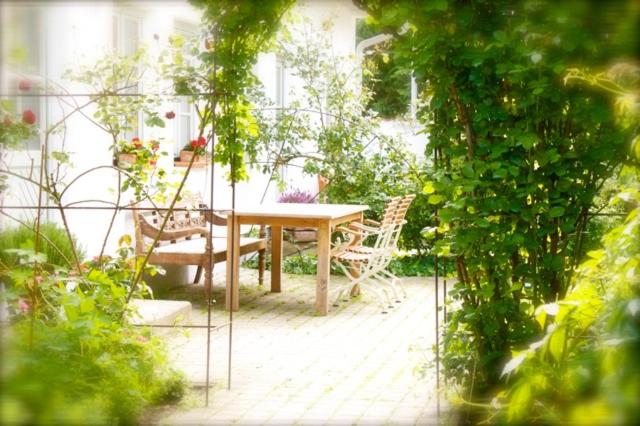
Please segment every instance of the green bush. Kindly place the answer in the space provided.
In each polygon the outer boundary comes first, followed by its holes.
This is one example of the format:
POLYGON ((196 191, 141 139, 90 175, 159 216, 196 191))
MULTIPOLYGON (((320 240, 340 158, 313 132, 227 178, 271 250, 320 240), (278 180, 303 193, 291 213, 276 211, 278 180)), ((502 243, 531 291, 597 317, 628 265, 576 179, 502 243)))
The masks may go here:
MULTIPOLYGON (((12 327, 6 343, 1 376, 3 391, 0 397, 1 423, 9 424, 133 424, 148 405, 178 400, 184 392, 185 383, 182 375, 166 368, 165 349, 157 338, 151 337, 148 332, 112 323, 108 326, 92 327, 77 321, 50 325, 37 321, 32 336, 28 321, 23 321, 12 327)), ((84 315, 83 321, 93 321, 84 315)))
MULTIPOLYGON (((89 423, 134 424, 146 406, 181 397, 185 386, 184 378, 168 366, 165 349, 160 341, 150 335, 149 331, 129 325, 128 320, 133 313, 128 306, 129 295, 143 297, 147 291, 143 283, 137 291, 131 292, 132 275, 138 263, 125 237, 116 257, 106 257, 81 264, 80 271, 61 268, 48 270, 40 265, 43 257, 29 248, 13 249, 13 254, 17 256, 16 266, 6 272, 6 276, 13 284, 4 294, 9 310, 11 323, 3 337, 3 361, 0 372, 3 390, 0 396, 1 421, 5 424, 85 424, 89 423)), ((154 268, 146 267, 145 272, 155 274, 154 268)))
POLYGON ((640 349, 640 283, 637 272, 640 259, 640 186, 636 180, 635 185, 627 187, 618 199, 636 206, 623 223, 608 232, 603 239, 603 248, 589 252, 589 259, 580 265, 575 281, 567 297, 557 302, 538 307, 536 319, 547 331, 540 340, 521 351, 516 351, 502 373, 509 377, 508 385, 499 393, 493 406, 500 408, 493 416, 493 421, 514 423, 533 422, 545 424, 637 424, 640 419, 640 364, 638 356, 640 349))
MULTIPOLYGON (((78 246, 77 242, 74 238, 72 245, 67 234, 64 229, 53 223, 44 223, 39 227, 42 237, 39 242, 39 252, 46 254, 46 262, 49 266, 70 267, 74 259, 73 250, 74 246, 78 251, 80 260, 83 260, 84 255, 78 246)), ((2 269, 9 269, 16 266, 18 262, 18 256, 14 253, 7 252, 6 249, 34 249, 35 245, 35 233, 33 229, 22 226, 10 228, 0 232, 0 262, 2 269)))
POLYGON ((529 340, 542 331, 534 319, 535 306, 564 297, 574 269, 584 254, 575 237, 584 233, 590 218, 589 212, 600 187, 627 158, 628 131, 619 129, 608 98, 595 90, 563 81, 570 66, 598 67, 620 54, 628 54, 637 43, 637 34, 629 30, 619 31, 622 23, 638 15, 631 3, 587 2, 446 0, 427 2, 363 2, 384 30, 394 32, 393 57, 414 71, 425 103, 418 116, 429 134, 428 157, 438 157, 423 188, 429 204, 438 208, 443 237, 437 251, 454 257, 459 279, 450 295, 458 309, 452 311, 446 326, 443 363, 449 380, 473 398, 480 397, 500 381, 500 371, 511 348, 529 340))

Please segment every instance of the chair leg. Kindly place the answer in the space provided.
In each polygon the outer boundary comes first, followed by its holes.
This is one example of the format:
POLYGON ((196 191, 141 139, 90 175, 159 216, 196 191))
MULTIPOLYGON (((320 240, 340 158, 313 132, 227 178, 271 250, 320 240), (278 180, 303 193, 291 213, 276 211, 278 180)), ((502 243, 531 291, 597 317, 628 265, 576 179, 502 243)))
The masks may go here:
MULTIPOLYGON (((259 285, 262 286, 264 282, 265 261, 266 255, 266 249, 258 250, 258 277, 259 285)), ((263 225, 261 225, 259 231, 259 237, 263 239, 267 237, 266 227, 263 225)))
POLYGON ((198 265, 194 281, 194 285, 195 284, 199 283, 202 276, 202 272, 203 268, 202 265, 198 265))
POLYGON ((258 255, 258 283, 261 287, 262 286, 264 282, 265 262, 265 250, 263 249, 264 250, 259 250, 258 255))
POLYGON ((211 296, 212 287, 213 273, 213 264, 209 265, 205 265, 204 267, 204 271, 205 283, 204 282, 205 296, 206 300, 209 301, 211 296))

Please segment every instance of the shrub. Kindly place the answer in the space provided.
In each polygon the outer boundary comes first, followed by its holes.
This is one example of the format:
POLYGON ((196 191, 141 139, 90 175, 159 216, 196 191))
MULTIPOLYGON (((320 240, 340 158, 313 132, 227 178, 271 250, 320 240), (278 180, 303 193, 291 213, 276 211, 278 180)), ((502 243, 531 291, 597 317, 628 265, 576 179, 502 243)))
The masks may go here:
MULTIPOLYGON (((16 266, 6 272, 6 276, 13 284, 4 294, 9 307, 11 325, 5 338, 1 376, 3 391, 0 397, 0 406, 4 423, 41 424, 134 423, 145 407, 182 395, 185 382, 181 375, 169 368, 162 343, 147 331, 130 325, 127 320, 133 314, 128 307, 132 273, 138 263, 133 254, 133 248, 127 245, 128 239, 123 238, 117 256, 91 260, 81 265, 80 271, 57 267, 51 271, 41 267, 42 256, 28 248, 12 249, 17 258, 16 266)), ((147 289, 142 285, 133 294, 142 297, 147 289)), ((154 268, 147 267, 145 271, 154 274, 154 268)))
POLYGON ((438 157, 430 179, 423 187, 429 203, 438 207, 444 238, 437 247, 440 253, 454 256, 459 281, 450 295, 458 307, 450 316, 446 326, 444 366, 450 379, 476 398, 500 381, 500 370, 511 347, 527 341, 541 330, 533 318, 534 306, 565 296, 573 269, 582 256, 577 236, 582 235, 588 223, 590 208, 601 184, 612 175, 626 156, 627 132, 616 127, 608 99, 599 92, 562 81, 568 67, 581 63, 595 66, 630 50, 629 39, 617 34, 619 11, 606 2, 501 1, 495 2, 450 0, 429 2, 365 2, 383 29, 395 31, 394 57, 413 70, 427 102, 419 114, 430 136, 427 155, 438 157), (617 35, 604 35, 604 28, 617 35))
MULTIPOLYGON (((73 242, 73 246, 70 242, 67 234, 64 229, 53 223, 43 223, 40 228, 42 237, 39 243, 39 251, 46 255, 46 262, 49 266, 70 267, 74 259, 73 248, 78 248, 78 244, 74 238, 73 242)), ((8 252, 5 250, 18 248, 25 249, 33 249, 35 246, 35 233, 33 229, 21 225, 20 227, 12 228, 0 232, 0 261, 2 265, 2 269, 10 269, 18 264, 18 255, 8 252)), ((79 258, 81 259, 85 256, 79 249, 79 258)))

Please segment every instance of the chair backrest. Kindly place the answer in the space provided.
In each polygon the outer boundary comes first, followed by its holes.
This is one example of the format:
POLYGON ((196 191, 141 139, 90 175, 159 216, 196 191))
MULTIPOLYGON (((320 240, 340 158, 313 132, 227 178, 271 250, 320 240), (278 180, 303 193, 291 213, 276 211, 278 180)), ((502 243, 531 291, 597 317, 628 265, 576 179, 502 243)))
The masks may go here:
POLYGON ((386 227, 394 224, 395 220, 396 212, 399 206, 402 201, 402 197, 397 196, 392 198, 388 200, 385 206, 380 223, 380 227, 386 228, 386 227))
MULTIPOLYGON (((145 208, 138 206, 133 211, 133 216, 135 229, 136 245, 136 252, 142 255, 155 238, 152 237, 150 232, 143 232, 146 230, 153 230, 160 227, 167 213, 165 209, 145 208)), ((187 210, 183 207, 178 207, 178 210, 172 211, 163 232, 181 231, 196 228, 204 228, 207 224, 205 213, 201 210, 187 210)), ((193 233, 179 238, 171 239, 166 239, 161 236, 155 245, 157 247, 174 243, 185 240, 190 240, 194 237, 200 237, 204 234, 193 233)), ((199 205, 201 209, 203 205, 199 205)))
POLYGON ((410 205, 415 197, 415 194, 408 194, 401 198, 397 206, 394 216, 393 223, 396 225, 401 225, 405 223, 405 217, 410 205))

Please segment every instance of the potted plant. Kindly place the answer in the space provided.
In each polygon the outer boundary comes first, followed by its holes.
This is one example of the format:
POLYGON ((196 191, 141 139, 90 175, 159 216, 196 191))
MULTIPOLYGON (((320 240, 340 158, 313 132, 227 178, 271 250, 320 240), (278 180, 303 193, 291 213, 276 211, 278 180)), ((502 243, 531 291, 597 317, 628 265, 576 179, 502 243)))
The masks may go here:
POLYGON ((207 143, 206 138, 201 136, 196 140, 192 140, 183 147, 180 153, 180 162, 190 162, 193 156, 195 156, 194 163, 204 163, 207 157, 206 154, 206 145, 207 143))
POLYGON ((138 137, 134 137, 130 142, 122 140, 117 144, 118 154, 118 167, 125 169, 133 168, 137 164, 155 166, 158 156, 157 151, 159 148, 159 142, 154 140, 146 142, 141 141, 138 137))
MULTIPOLYGON (((315 229, 311 228, 283 228, 285 238, 294 243, 303 243, 317 241, 317 233, 315 229)), ((277 200, 280 203, 293 203, 312 204, 317 202, 317 197, 307 191, 302 191, 296 188, 295 190, 283 193, 277 200)))

